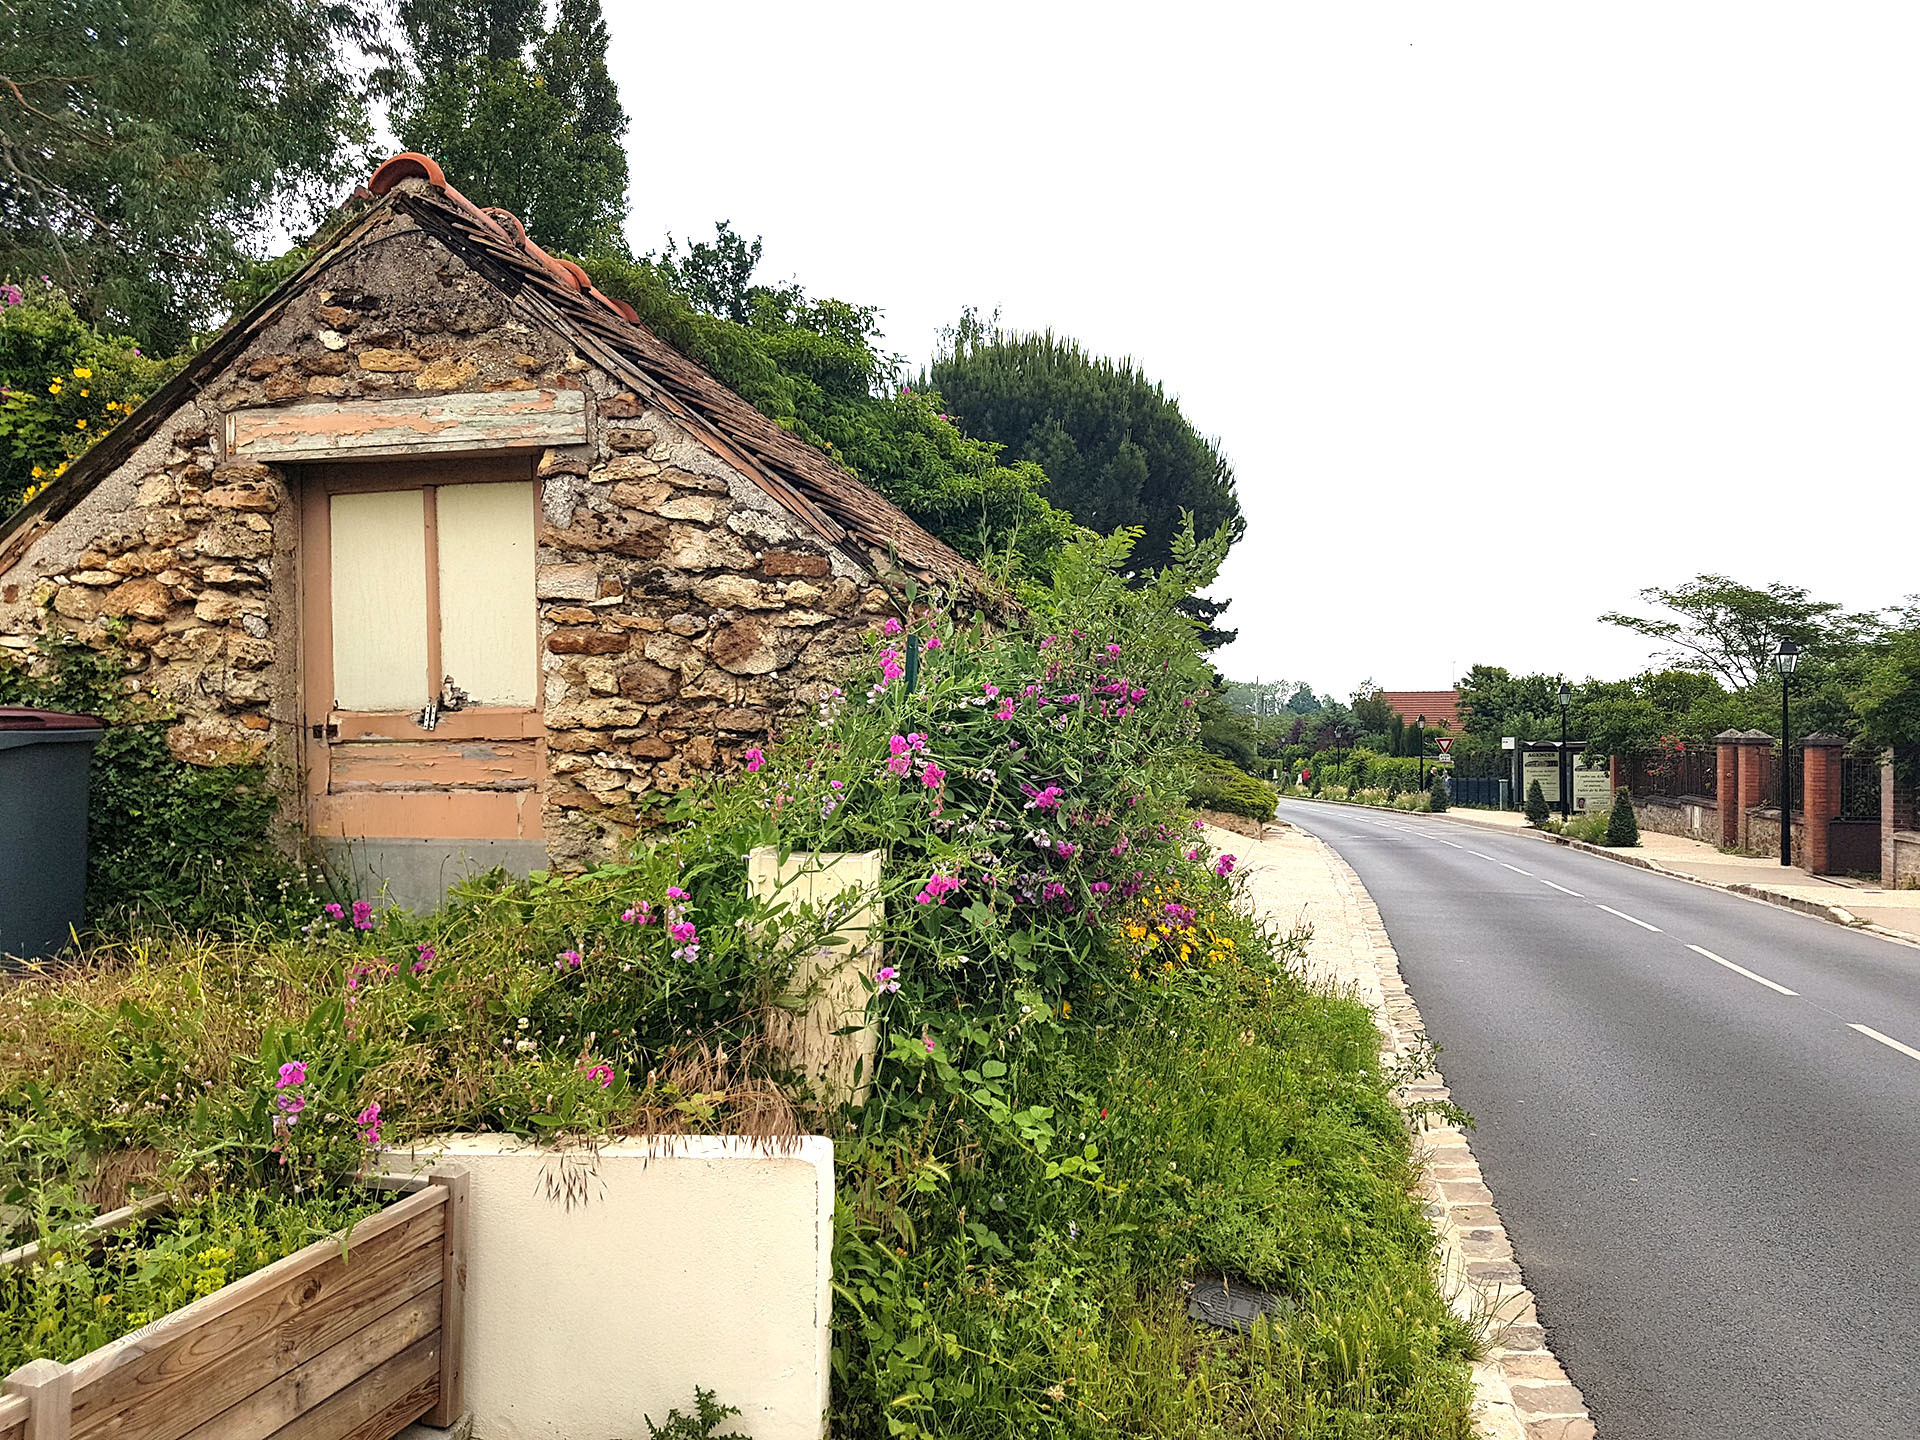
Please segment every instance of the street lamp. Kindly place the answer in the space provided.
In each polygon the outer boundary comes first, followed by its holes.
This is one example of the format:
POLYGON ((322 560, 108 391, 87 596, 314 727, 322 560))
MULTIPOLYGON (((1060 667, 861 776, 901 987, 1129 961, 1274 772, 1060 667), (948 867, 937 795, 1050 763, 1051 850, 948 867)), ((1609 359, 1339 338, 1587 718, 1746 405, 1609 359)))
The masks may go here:
POLYGON ((1416 753, 1419 758, 1417 767, 1419 788, 1423 791, 1426 787, 1424 772, 1424 730, 1426 723, 1426 717, 1422 714, 1417 717, 1416 753))
POLYGON ((1799 659, 1799 647, 1789 639, 1782 639, 1776 654, 1775 663, 1782 682, 1782 716, 1781 737, 1782 753, 1780 797, 1781 866, 1791 866, 1791 762, 1789 698, 1790 680, 1799 659))
POLYGON ((1561 734, 1559 752, 1558 783, 1563 821, 1571 819, 1570 770, 1567 754, 1567 725, 1572 693, 1570 684, 1562 680, 1557 695, 1561 718, 1561 734))

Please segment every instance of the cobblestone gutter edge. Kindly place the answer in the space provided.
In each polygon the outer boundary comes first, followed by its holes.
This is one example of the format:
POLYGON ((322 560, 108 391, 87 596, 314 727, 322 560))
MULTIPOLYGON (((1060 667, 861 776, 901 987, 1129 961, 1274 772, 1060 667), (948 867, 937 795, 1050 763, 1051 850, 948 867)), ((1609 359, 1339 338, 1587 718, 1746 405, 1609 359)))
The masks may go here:
MULTIPOLYGON (((1476 1428, 1481 1440, 1591 1440, 1596 1433, 1583 1399, 1548 1346, 1535 1305, 1466 1135, 1457 1127, 1429 1117, 1420 1121, 1413 1143, 1422 1168, 1420 1192, 1439 1240, 1443 1282, 1457 1314, 1487 1322, 1489 1347, 1485 1358, 1473 1364, 1476 1428)), ((1308 834, 1324 853, 1347 916, 1350 935, 1363 936, 1384 1000, 1375 1018, 1383 1033, 1383 1052, 1397 1061, 1415 1050, 1425 1033, 1416 1005, 1399 971, 1397 956, 1376 906, 1357 875, 1328 844, 1308 834)), ((1450 1095, 1441 1075, 1432 1072, 1410 1081, 1397 1095, 1403 1107, 1450 1095)))

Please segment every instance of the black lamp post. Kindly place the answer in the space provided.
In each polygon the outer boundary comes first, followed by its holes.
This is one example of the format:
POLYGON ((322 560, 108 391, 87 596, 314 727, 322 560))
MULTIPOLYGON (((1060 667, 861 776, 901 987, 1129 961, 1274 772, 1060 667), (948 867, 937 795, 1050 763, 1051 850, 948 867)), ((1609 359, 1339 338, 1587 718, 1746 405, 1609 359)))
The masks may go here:
POLYGON ((1424 771, 1424 732, 1426 721, 1424 714, 1417 716, 1416 727, 1416 753, 1419 758, 1417 768, 1419 789, 1425 790, 1426 786, 1424 771))
POLYGON ((1783 867, 1792 865, 1791 806, 1791 759, 1789 698, 1790 680, 1799 659, 1799 647, 1788 638, 1780 643, 1775 659, 1782 686, 1781 767, 1780 796, 1780 825, 1781 843, 1780 862, 1783 867))
POLYGON ((1572 694, 1570 684, 1564 681, 1560 685, 1557 698, 1561 717, 1561 734, 1559 752, 1558 784, 1563 821, 1571 818, 1570 771, 1567 752, 1567 726, 1572 694))

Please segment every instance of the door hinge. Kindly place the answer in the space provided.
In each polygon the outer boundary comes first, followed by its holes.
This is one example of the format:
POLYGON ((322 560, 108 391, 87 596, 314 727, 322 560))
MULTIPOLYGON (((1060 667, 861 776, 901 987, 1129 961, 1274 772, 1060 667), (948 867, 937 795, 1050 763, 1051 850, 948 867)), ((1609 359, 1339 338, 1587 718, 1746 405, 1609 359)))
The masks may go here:
POLYGON ((339 736, 339 728, 337 723, 332 722, 314 723, 311 727, 311 735, 314 740, 324 741, 329 740, 337 740, 339 736))

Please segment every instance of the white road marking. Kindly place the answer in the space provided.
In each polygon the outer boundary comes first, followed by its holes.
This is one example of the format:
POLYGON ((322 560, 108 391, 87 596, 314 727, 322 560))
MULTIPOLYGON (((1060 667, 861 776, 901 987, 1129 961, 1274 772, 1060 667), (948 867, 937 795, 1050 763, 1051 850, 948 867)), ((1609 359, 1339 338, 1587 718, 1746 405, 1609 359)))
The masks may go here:
POLYGON ((1529 878, 1535 878, 1532 873, 1506 862, 1501 862, 1506 868, 1529 878))
POLYGON ((1581 894, 1542 877, 1534 877, 1542 879, 1542 883, 1563 893, 1576 898, 1585 898, 1581 894))
POLYGON ((1920 1051, 1910 1047, 1866 1025, 1854 1023, 1848 1027, 1861 1033, 1915 1060, 1920 1060, 1920 1051))
POLYGON ((1488 860, 1495 863, 1504 863, 1497 861, 1495 857, 1476 851, 1468 850, 1468 853, 1480 858, 1488 860))
POLYGON ((1658 927, 1606 905, 1596 903, 1598 908, 1654 933, 1664 933, 1658 927))
POLYGON ((1686 948, 1783 995, 1796 996, 1798 992, 1792 990, 1708 950, 1697 945, 1689 944, 1686 948))
POLYGON ((1453 848, 1464 848, 1456 843, 1442 839, 1438 842, 1453 848))

